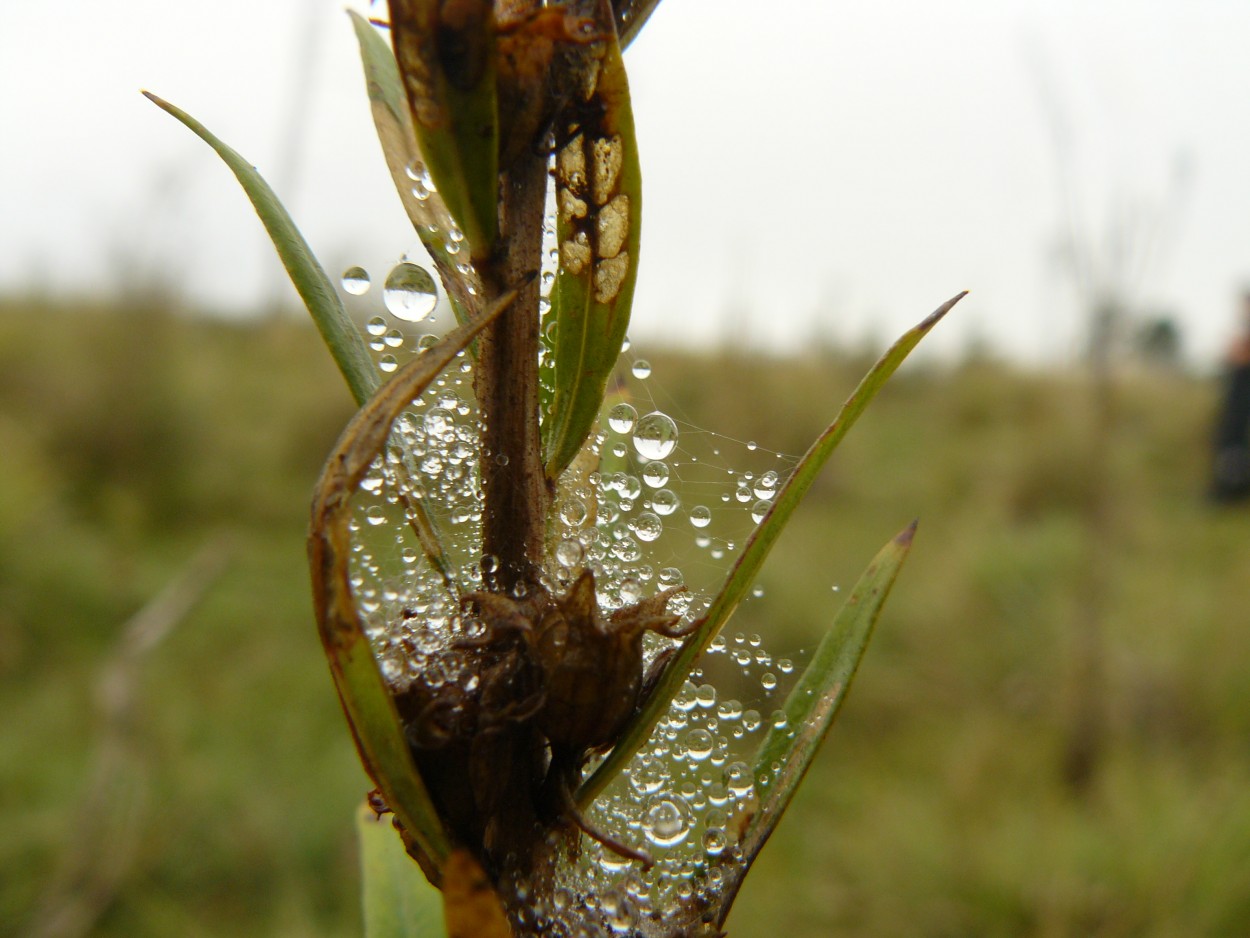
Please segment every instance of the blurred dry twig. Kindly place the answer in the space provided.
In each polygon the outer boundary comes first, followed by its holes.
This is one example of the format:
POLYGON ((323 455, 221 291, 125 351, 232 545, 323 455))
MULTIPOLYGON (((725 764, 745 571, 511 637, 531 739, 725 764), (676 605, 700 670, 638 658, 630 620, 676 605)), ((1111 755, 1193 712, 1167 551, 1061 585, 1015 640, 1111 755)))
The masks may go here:
POLYGON ((33 914, 27 934, 35 938, 73 938, 88 934, 112 901, 131 868, 139 838, 147 784, 145 757, 135 722, 138 671, 147 657, 189 613, 225 569, 230 553, 226 539, 218 537, 201 548, 173 580, 124 625, 114 651, 101 667, 95 690, 100 722, 94 765, 89 782, 75 810, 72 837, 33 914))

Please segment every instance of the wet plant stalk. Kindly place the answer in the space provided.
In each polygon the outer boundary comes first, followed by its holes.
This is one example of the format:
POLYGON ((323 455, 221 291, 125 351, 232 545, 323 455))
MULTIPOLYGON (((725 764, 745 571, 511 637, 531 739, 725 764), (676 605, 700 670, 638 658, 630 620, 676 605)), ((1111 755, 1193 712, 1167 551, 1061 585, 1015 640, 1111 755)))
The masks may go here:
POLYGON ((475 389, 484 426, 481 471, 484 500, 483 547, 484 563, 495 568, 493 587, 509 593, 519 583, 534 580, 542 562, 546 516, 549 499, 541 458, 538 389, 539 315, 539 282, 533 275, 540 267, 548 165, 544 154, 525 153, 505 173, 501 188, 501 240, 481 276, 490 296, 497 296, 511 285, 524 283, 509 310, 484 332, 480 340, 475 389))

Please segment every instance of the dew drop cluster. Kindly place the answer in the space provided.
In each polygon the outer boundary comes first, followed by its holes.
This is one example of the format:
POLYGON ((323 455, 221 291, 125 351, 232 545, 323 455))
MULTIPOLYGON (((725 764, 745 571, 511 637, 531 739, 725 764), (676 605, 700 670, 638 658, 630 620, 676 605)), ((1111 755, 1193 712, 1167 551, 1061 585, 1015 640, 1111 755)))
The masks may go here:
MULTIPOLYGON (((674 903, 718 892, 740 864, 738 840, 768 775, 757 778, 753 756, 769 727, 778 724, 794 664, 770 655, 759 636, 734 633, 718 636, 641 751, 587 814, 591 823, 617 839, 647 851, 657 862, 647 871, 587 838, 562 874, 562 886, 544 902, 536 899, 521 912, 536 931, 551 935, 660 934, 657 919, 674 903)), ((785 479, 783 471, 765 467, 772 456, 741 443, 731 455, 752 468, 732 468, 707 433, 687 430, 660 407, 642 407, 610 395, 586 456, 565 472, 554 505, 544 585, 561 594, 586 566, 595 571, 599 605, 609 612, 673 586, 687 586, 670 601, 669 611, 693 620, 703 613, 752 527, 766 514, 785 479)), ((417 681, 433 686, 477 680, 456 654, 456 641, 474 637, 481 624, 462 617, 458 595, 482 587, 492 565, 481 554, 480 418, 472 392, 472 356, 464 352, 393 425, 388 443, 355 494, 352 527, 352 589, 385 679, 398 691, 417 681), (416 533, 423 514, 438 533, 445 555, 436 561, 427 555, 416 533)), ((412 334, 413 325, 428 319, 438 300, 433 278, 416 264, 404 260, 385 277, 382 313, 366 322, 367 338, 383 373, 399 367, 396 355, 416 354, 436 341, 431 334, 412 334)), ((343 274, 343 291, 360 297, 369 290, 369 275, 359 267, 343 274)), ((648 634, 647 662, 674 641, 648 634)), ((629 371, 638 382, 650 380, 651 365, 637 360, 629 371)), ((539 895, 524 882, 515 884, 517 894, 539 895)))

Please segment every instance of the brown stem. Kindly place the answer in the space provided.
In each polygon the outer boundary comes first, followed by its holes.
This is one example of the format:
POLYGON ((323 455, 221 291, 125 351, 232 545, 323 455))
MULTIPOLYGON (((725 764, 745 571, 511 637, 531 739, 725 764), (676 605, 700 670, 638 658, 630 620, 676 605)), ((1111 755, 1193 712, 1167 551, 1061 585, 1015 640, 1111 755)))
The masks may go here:
POLYGON ((539 285, 535 274, 540 268, 548 165, 544 153, 525 153, 501 177, 501 233, 498 251, 483 265, 482 278, 490 297, 527 280, 510 308, 480 337, 475 389, 484 426, 481 471, 484 496, 483 549, 489 588, 508 592, 519 583, 533 580, 542 560, 548 495, 541 458, 538 387, 539 285))

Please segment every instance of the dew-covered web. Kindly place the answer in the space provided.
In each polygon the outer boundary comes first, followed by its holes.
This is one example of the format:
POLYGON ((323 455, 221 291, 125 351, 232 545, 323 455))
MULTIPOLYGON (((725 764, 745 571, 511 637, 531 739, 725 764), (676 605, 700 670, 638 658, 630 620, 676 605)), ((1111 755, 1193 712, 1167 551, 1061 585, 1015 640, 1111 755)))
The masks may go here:
MULTIPOLYGON (((657 862, 647 871, 587 837, 550 902, 525 909, 526 925, 556 935, 652 933, 654 916, 673 902, 715 892, 737 872, 737 841, 769 776, 769 766, 757 774, 753 756, 769 726, 785 724, 780 709, 792 680, 793 663, 770 653, 760 635, 737 632, 732 621, 699 663, 644 747, 586 814, 592 825, 621 841, 645 849, 657 862)), ((599 603, 606 610, 619 608, 673 586, 686 587, 670 601, 669 611, 690 620, 702 615, 798 459, 752 442, 732 438, 691 422, 640 353, 626 345, 620 379, 611 387, 599 424, 583 452, 561 479, 549 536, 544 586, 560 594, 586 566, 595 572, 599 603)), ((352 588, 383 671, 396 691, 417 680, 432 685, 474 681, 455 644, 482 626, 462 616, 458 595, 480 587, 491 560, 480 557, 482 497, 479 481, 479 417, 472 393, 472 355, 464 352, 393 426, 390 441, 356 493, 352 526, 352 588), (416 506, 424 507, 445 548, 444 576, 423 552, 411 521, 416 506)), ((380 371, 389 372, 437 340, 434 328, 451 325, 429 274, 407 254, 385 279, 381 307, 367 311, 366 333, 380 371)), ((372 304, 367 273, 355 267, 344 274, 344 291, 372 304)), ((675 641, 647 634, 647 662, 675 641)), ((748 603, 761 602, 758 588, 748 603)))

